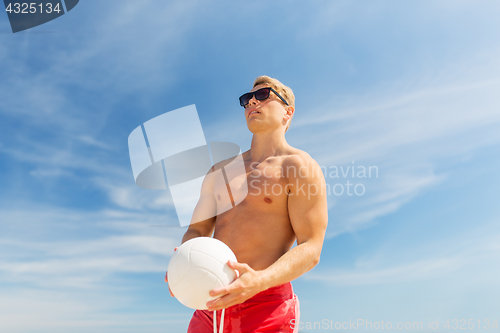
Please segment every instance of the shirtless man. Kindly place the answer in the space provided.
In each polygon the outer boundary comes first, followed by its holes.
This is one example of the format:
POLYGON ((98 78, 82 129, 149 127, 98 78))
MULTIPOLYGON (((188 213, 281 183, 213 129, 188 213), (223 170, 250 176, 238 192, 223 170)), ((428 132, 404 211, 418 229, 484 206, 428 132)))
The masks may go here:
MULTIPOLYGON (((247 125, 253 136, 250 149, 242 154, 246 174, 247 194, 241 202, 232 208, 211 218, 191 224, 181 242, 200 236, 213 237, 227 244, 235 254, 238 261, 227 263, 231 268, 238 271, 239 277, 227 287, 211 291, 211 295, 219 298, 207 303, 208 309, 195 311, 187 332, 212 332, 213 311, 225 309, 225 332, 258 332, 262 330, 277 332, 292 332, 293 323, 299 323, 298 299, 293 293, 290 282, 313 268, 319 261, 328 220, 325 181, 319 165, 306 153, 289 145, 285 139, 285 133, 294 114, 294 96, 292 90, 277 80, 266 76, 256 78, 252 91, 240 97, 240 103, 244 108, 247 125), (298 246, 291 248, 296 240, 298 246)), ((203 210, 209 210, 221 205, 219 192, 228 190, 216 185, 210 180, 209 173, 204 181, 200 198, 193 217, 197 216, 203 210)), ((241 183, 241 179, 229 180, 241 183)), ((233 193, 234 198, 239 194, 233 193)))

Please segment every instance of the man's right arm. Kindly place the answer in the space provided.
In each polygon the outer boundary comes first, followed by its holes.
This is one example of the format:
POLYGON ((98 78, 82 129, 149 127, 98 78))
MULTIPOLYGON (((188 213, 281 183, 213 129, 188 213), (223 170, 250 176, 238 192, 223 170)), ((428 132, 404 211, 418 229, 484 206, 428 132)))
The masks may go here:
MULTIPOLYGON (((199 200, 195 209, 188 229, 182 239, 182 243, 196 237, 210 237, 214 231, 216 218, 217 204, 214 197, 214 177, 215 173, 209 172, 205 177, 203 182, 199 200)), ((165 276, 164 280, 168 283, 168 272, 165 276)), ((174 296, 169 288, 170 295, 174 298, 174 296)), ((176 251, 177 247, 173 250, 176 251)), ((212 167, 211 171, 213 171, 212 167)))
POLYGON ((202 186, 199 200, 194 210, 190 225, 183 237, 182 242, 183 243, 195 237, 209 237, 214 233, 217 211, 217 205, 214 194, 214 179, 215 175, 213 167, 210 172, 205 177, 202 186))

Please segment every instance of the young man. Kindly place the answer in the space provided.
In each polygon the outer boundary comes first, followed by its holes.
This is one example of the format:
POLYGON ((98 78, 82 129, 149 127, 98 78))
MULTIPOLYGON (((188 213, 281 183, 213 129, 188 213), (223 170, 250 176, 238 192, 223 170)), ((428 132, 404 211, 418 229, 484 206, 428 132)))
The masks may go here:
MULTIPOLYGON (((207 303, 208 309, 195 311, 187 332, 213 332, 213 311, 225 309, 224 332, 293 332, 299 321, 298 299, 294 294, 290 282, 313 268, 319 261, 328 220, 325 181, 319 165, 306 153, 289 145, 285 139, 285 133, 295 112, 293 91, 277 80, 266 76, 256 78, 251 92, 240 96, 240 103, 243 107, 248 128, 253 134, 250 150, 243 153, 246 183, 248 191, 240 203, 219 214, 217 208, 224 204, 220 194, 226 190, 214 184, 209 172, 203 184, 200 199, 193 215, 193 222, 185 233, 182 242, 201 236, 213 237, 222 241, 232 249, 238 261, 227 263, 231 268, 238 271, 239 277, 228 286, 211 292, 217 299, 207 303), (215 216, 198 222, 194 216, 215 216), (298 246, 291 248, 296 240, 298 246)), ((237 185, 243 184, 241 177, 229 179, 237 185)), ((220 313, 216 312, 217 322, 220 322, 220 313)), ((232 193, 231 201, 239 194, 232 193)), ((221 167, 216 165, 211 171, 221 167)))

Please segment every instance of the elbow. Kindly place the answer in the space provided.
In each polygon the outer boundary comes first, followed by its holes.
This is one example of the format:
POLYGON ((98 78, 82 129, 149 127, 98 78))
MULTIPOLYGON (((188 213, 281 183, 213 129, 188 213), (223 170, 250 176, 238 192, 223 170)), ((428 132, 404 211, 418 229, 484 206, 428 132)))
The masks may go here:
POLYGON ((316 256, 318 257, 315 257, 311 263, 309 270, 313 269, 317 264, 318 266, 318 264, 320 260, 320 255, 316 256))
POLYGON ((314 267, 319 264, 320 260, 320 255, 318 255, 313 261, 313 267, 314 267))

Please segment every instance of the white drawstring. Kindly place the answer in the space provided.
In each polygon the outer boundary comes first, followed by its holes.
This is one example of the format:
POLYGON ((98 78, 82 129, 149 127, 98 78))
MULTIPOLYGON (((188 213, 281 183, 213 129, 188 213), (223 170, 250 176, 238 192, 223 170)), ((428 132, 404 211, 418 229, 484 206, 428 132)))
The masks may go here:
MULTIPOLYGON (((222 309, 221 314, 221 318, 219 330, 219 333, 223 333, 224 318, 225 310, 226 309, 222 309)), ((216 312, 214 309, 213 316, 213 327, 214 333, 218 333, 217 331, 216 316, 216 312)))

